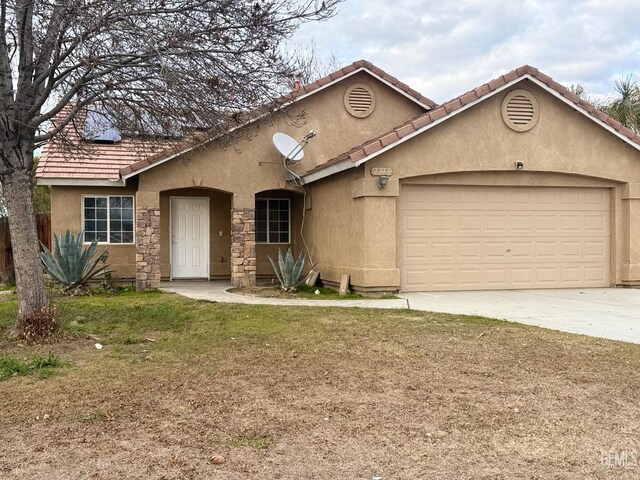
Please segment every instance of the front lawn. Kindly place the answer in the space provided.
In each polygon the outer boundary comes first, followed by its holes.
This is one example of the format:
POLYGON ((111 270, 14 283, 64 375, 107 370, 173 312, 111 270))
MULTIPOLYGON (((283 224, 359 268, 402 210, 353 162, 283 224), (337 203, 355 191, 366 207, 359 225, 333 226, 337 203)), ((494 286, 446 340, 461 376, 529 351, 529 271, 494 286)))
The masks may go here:
MULTIPOLYGON (((459 479, 639 478, 640 444, 640 346, 578 336, 474 317, 395 310, 259 306, 208 303, 160 293, 74 298, 62 301, 63 339, 55 345, 31 347, 0 338, 0 358, 33 366, 46 357, 57 361, 43 376, 35 369, 0 377, 0 478, 19 479, 347 479, 459 479)), ((0 300, 0 330, 11 326, 16 307, 13 296, 0 300)))

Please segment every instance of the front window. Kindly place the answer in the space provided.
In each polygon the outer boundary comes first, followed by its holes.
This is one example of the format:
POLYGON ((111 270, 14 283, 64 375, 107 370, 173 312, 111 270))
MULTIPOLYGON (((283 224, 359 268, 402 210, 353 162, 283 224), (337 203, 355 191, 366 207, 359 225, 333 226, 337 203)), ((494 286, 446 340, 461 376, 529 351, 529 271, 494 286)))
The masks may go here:
POLYGON ((83 201, 83 216, 84 242, 91 242, 95 240, 101 243, 124 244, 134 242, 133 196, 84 196, 83 201))
POLYGON ((256 242, 261 243, 290 243, 290 204, 289 199, 256 199, 256 242))

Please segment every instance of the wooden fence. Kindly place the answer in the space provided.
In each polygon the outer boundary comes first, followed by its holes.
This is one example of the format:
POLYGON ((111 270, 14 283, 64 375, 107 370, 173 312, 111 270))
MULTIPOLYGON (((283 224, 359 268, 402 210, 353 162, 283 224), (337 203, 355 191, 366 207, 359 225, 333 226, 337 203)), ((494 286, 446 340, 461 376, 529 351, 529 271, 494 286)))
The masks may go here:
MULTIPOLYGON (((13 260, 10 234, 9 229, 8 218, 2 217, 0 220, 0 275, 6 279, 12 275, 12 270, 13 260)), ((39 241, 51 249, 51 229, 50 214, 36 214, 38 235, 39 241)))

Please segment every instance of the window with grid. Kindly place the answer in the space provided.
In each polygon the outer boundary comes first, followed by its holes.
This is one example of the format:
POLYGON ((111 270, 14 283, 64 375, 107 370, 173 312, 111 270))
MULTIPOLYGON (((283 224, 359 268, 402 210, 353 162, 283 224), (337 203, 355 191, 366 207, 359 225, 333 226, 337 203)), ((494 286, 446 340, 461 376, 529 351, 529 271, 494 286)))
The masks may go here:
POLYGON ((121 244, 134 242, 133 196, 84 196, 83 201, 83 214, 84 242, 91 242, 95 240, 101 243, 121 244))
POLYGON ((289 199, 256 199, 256 242, 261 243, 290 243, 290 204, 289 199))

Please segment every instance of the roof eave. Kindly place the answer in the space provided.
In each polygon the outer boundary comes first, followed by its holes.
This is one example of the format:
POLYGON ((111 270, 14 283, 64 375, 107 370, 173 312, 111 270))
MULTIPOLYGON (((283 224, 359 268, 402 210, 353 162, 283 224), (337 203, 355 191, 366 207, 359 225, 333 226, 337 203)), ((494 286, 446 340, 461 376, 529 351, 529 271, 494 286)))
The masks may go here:
POLYGON ((465 111, 470 108, 526 79, 531 81, 538 86, 563 102, 610 132, 631 146, 635 149, 640 151, 640 145, 619 132, 607 123, 592 115, 585 109, 564 96, 559 92, 540 80, 530 74, 526 74, 513 80, 485 95, 463 106, 417 130, 401 138, 397 141, 354 162, 348 158, 321 170, 302 176, 305 184, 308 184, 347 169, 357 167, 380 155, 393 148, 465 111), (343 166, 337 170, 333 168, 336 164, 343 166))
POLYGON ((126 183, 125 179, 96 179, 74 178, 61 178, 41 177, 37 177, 36 181, 37 185, 56 186, 81 186, 104 187, 125 187, 126 183))
MULTIPOLYGON (((336 79, 310 91, 296 96, 291 100, 282 104, 278 108, 270 110, 244 123, 226 131, 207 140, 203 143, 208 143, 254 123, 272 114, 281 109, 289 106, 336 84, 354 75, 363 71, 371 75, 389 87, 423 108, 427 111, 433 110, 434 106, 423 102, 394 85, 383 77, 377 74, 366 66, 362 66, 336 79)), ((122 174, 123 179, 128 179, 178 156, 189 152, 202 145, 201 143, 183 150, 178 153, 170 155, 141 168, 122 174)), ((125 171, 130 167, 125 167, 120 171, 125 171)))

